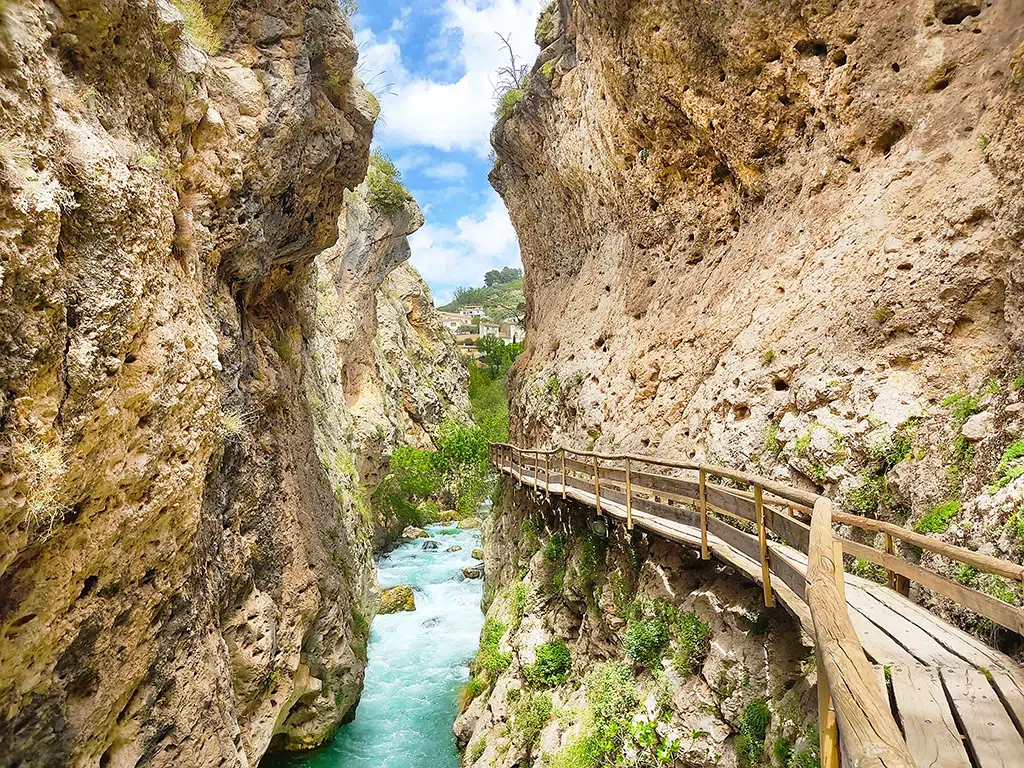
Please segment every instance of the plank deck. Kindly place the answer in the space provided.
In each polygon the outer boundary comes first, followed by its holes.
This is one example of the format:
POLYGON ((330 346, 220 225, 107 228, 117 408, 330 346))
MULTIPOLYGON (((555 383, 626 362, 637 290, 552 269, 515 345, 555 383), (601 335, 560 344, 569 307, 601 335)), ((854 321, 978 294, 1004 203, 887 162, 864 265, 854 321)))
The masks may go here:
MULTIPOLYGON (((889 686, 883 669, 889 666, 896 716, 918 768, 1024 768, 1024 671, 1010 658, 936 616, 903 595, 875 582, 845 573, 847 611, 865 652, 875 665, 883 691, 889 686)), ((786 571, 784 578, 771 573, 772 593, 813 637, 811 617, 798 581, 807 574, 807 554, 783 542, 770 542, 770 559, 786 571)), ((713 556, 760 584, 763 575, 756 538, 720 521, 709 518, 708 547, 713 556)), ((673 510, 652 502, 639 505, 652 510, 662 506, 666 516, 632 507, 633 525, 692 549, 701 548, 700 526, 670 518, 673 510)), ((552 479, 547 490, 552 499, 565 496, 590 507, 598 506, 594 492, 583 489, 585 482, 570 476, 565 485, 552 479)), ((621 490, 608 488, 610 499, 601 494, 601 512, 624 522, 626 513, 621 490)), ((521 474, 505 465, 501 470, 528 487, 534 487, 532 473, 521 474)), ((544 495, 543 471, 535 486, 544 495)))

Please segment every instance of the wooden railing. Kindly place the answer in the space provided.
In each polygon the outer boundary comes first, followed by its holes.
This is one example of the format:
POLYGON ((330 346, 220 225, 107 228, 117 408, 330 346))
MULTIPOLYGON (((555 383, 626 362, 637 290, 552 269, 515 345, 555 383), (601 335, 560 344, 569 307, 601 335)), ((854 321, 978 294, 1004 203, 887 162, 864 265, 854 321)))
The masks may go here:
POLYGON ((813 627, 818 675, 819 724, 822 768, 837 768, 841 749, 844 764, 861 768, 913 768, 914 764, 882 690, 852 624, 845 601, 843 552, 886 568, 890 586, 907 595, 911 580, 1019 633, 1024 633, 1024 611, 901 558, 894 544, 895 539, 992 574, 1024 582, 1024 566, 1002 561, 886 523, 833 510, 830 499, 759 476, 722 467, 629 454, 605 454, 567 449, 525 450, 506 444, 490 444, 490 457, 495 466, 550 497, 553 483, 565 498, 575 489, 590 497, 599 515, 611 504, 624 508, 626 528, 633 529, 635 513, 699 528, 701 557, 710 558, 709 534, 759 564, 765 604, 772 607, 778 591, 790 606, 798 601, 806 605, 813 627), (834 523, 884 535, 885 552, 834 534, 834 523), (807 556, 806 575, 785 556, 771 556, 778 542, 807 556))

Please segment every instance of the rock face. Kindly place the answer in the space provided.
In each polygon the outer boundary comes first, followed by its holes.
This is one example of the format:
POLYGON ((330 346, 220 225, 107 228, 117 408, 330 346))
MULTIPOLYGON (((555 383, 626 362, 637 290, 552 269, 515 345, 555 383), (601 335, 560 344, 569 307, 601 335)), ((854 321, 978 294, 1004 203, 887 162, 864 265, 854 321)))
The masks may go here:
POLYGON ((412 526, 407 526, 402 533, 402 538, 406 539, 429 538, 429 534, 423 529, 412 526))
MULTIPOLYGON (((511 385, 513 438, 534 446, 562 444, 704 459, 755 471, 829 493, 852 511, 913 524, 951 498, 963 506, 942 534, 950 541, 1014 560, 1024 552, 1024 479, 1012 479, 993 491, 1001 459, 1020 432, 1024 319, 1022 98, 1024 6, 1012 3, 923 2, 897 7, 874 3, 784 4, 754 0, 742 4, 560 1, 538 29, 543 48, 520 106, 491 133, 498 160, 490 179, 508 205, 522 247, 528 308, 526 348, 511 385)), ((1021 587, 997 580, 976 585, 1021 604, 1021 587)))
POLYGON ((407 585, 400 585, 389 589, 382 590, 381 595, 378 613, 383 614, 392 614, 401 611, 416 611, 415 598, 412 588, 407 585))
POLYGON ((406 268, 398 286, 381 287, 408 248, 404 235, 422 220, 413 202, 387 217, 372 216, 359 201, 376 107, 354 73, 358 52, 336 2, 188 4, 188 21, 168 2, 27 2, 0 4, 0 293, 0 765, 254 766, 265 750, 315 747, 333 732, 359 698, 370 622, 377 602, 371 543, 376 525, 367 500, 375 473, 394 444, 426 435, 445 406, 438 391, 398 397, 390 372, 417 327, 415 357, 427 346, 459 382, 428 320, 418 325, 397 310, 426 290, 406 268), (386 237, 355 247, 349 222, 372 219, 386 237), (368 263, 388 252, 375 269, 344 275, 338 264, 368 263), (386 401, 393 406, 386 422, 363 416, 386 401), (381 323, 375 305, 377 293, 396 311, 381 323))
MULTIPOLYGON (((485 524, 487 620, 483 635, 499 636, 496 648, 473 663, 479 692, 459 716, 453 730, 466 751, 463 765, 523 766, 570 765, 593 721, 592 675, 618 669, 625 678, 614 690, 620 704, 616 716, 627 720, 638 717, 658 722, 659 746, 678 739, 674 757, 664 765, 738 766, 744 745, 738 737, 750 707, 765 701, 773 715, 761 742, 763 752, 782 739, 795 752, 807 750, 799 765, 813 764, 805 726, 816 720, 814 685, 801 670, 814 667, 810 647, 805 645, 797 624, 784 610, 763 609, 761 588, 735 572, 670 543, 616 526, 607 540, 594 536, 586 526, 589 511, 559 501, 548 511, 506 483, 502 498, 485 524), (632 626, 640 617, 666 616, 660 628, 647 618, 650 638, 667 629, 666 645, 642 662, 630 655, 640 634, 632 626), (536 667, 544 646, 563 642, 571 658, 562 676, 538 679, 536 667), (554 716, 544 717, 531 732, 522 725, 529 716, 521 703, 550 696, 554 716), (687 635, 675 627, 685 621, 700 629, 687 635), (492 660, 503 653, 507 662, 495 666, 492 660)), ((747 766, 763 764, 755 747, 749 747, 747 766)), ((641 745, 629 741, 628 728, 618 736, 633 749, 641 745)), ((652 759, 635 759, 633 764, 656 765, 652 759)), ((604 757, 612 765, 616 754, 604 757)))

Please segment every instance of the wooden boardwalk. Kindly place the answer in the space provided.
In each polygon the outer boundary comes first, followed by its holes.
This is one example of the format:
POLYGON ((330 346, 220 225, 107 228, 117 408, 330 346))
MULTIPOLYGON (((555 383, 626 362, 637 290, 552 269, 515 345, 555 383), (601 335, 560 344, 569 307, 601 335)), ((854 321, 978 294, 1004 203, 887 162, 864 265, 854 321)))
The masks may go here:
MULTIPOLYGON (((635 526, 723 561, 765 587, 765 603, 771 605, 777 600, 794 615, 818 646, 819 694, 830 689, 837 702, 821 697, 822 766, 838 765, 841 748, 843 765, 933 768, 1024 768, 1024 671, 1013 660, 927 611, 907 597, 909 578, 891 570, 889 587, 836 570, 835 587, 855 636, 837 644, 840 653, 864 660, 869 666, 830 664, 822 658, 825 642, 821 602, 809 598, 813 579, 808 552, 815 552, 811 527, 800 520, 801 513, 818 514, 820 503, 801 490, 783 495, 785 488, 766 480, 716 468, 680 465, 642 457, 611 457, 565 451, 521 451, 510 446, 492 446, 492 460, 501 471, 546 498, 569 498, 630 527, 635 526), (638 463, 699 471, 699 478, 671 477, 635 470, 638 463), (838 715, 838 745, 829 745, 828 728, 838 715), (733 486, 707 482, 718 470, 733 486), (740 477, 750 480, 752 491, 734 487, 740 477), (892 730, 877 721, 891 718, 892 730), (626 462, 622 470, 607 465, 626 462)), ((944 555, 1004 574, 1019 574, 1015 565, 935 542, 944 555)), ((1020 632, 1023 611, 1005 604, 996 609, 981 601, 984 614, 996 613, 998 622, 1020 632)), ((922 579, 934 579, 896 565, 891 531, 885 531, 885 550, 874 560, 922 579)), ((830 535, 835 562, 842 562, 840 547, 855 543, 830 535)), ((878 521, 867 521, 867 530, 878 530, 878 521)), ((836 514, 847 525, 852 516, 836 514)), ((841 613, 833 604, 828 613, 841 613)))

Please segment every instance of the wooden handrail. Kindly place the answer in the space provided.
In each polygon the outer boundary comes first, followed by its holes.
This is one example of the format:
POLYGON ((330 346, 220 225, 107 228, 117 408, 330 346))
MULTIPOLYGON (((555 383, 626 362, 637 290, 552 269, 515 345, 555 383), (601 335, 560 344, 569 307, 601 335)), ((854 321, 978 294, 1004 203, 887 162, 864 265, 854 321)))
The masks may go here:
MULTIPOLYGON (((599 513, 605 499, 625 506, 629 523, 637 504, 650 515, 670 508, 656 502, 659 494, 693 506, 699 514, 702 557, 708 557, 708 514, 711 510, 755 525, 758 538, 748 556, 760 561, 766 604, 773 599, 771 580, 773 564, 765 534, 767 529, 797 545, 804 541, 808 560, 805 589, 797 596, 806 601, 813 625, 818 668, 822 766, 838 766, 837 750, 842 750, 844 764, 868 768, 913 768, 914 764, 890 710, 886 692, 882 691, 852 624, 845 599, 843 560, 844 543, 851 556, 864 557, 889 569, 891 586, 902 587, 912 579, 1019 633, 1024 626, 1024 612, 903 560, 894 553, 893 537, 942 556, 1006 578, 1024 581, 1024 567, 928 537, 895 525, 834 510, 830 499, 762 476, 717 466, 629 454, 607 454, 563 448, 532 451, 534 479, 540 474, 540 455, 545 455, 545 486, 549 485, 550 456, 560 454, 563 499, 575 476, 578 487, 591 487, 599 513), (885 552, 835 536, 833 523, 885 534, 885 552), (698 473, 693 480, 635 471, 635 463, 698 473), (792 516, 795 508, 810 513, 810 528, 792 516), (750 487, 749 491, 709 482, 713 477, 750 487), (601 462, 626 462, 626 470, 601 466, 601 462), (603 477, 613 490, 601 490, 603 477), (566 461, 567 454, 587 461, 566 461)), ((779 557, 780 578, 793 584, 792 566, 779 557)), ((716 534, 735 529, 724 520, 715 518, 716 534)), ((512 445, 502 444, 514 456, 521 452, 512 445)))

